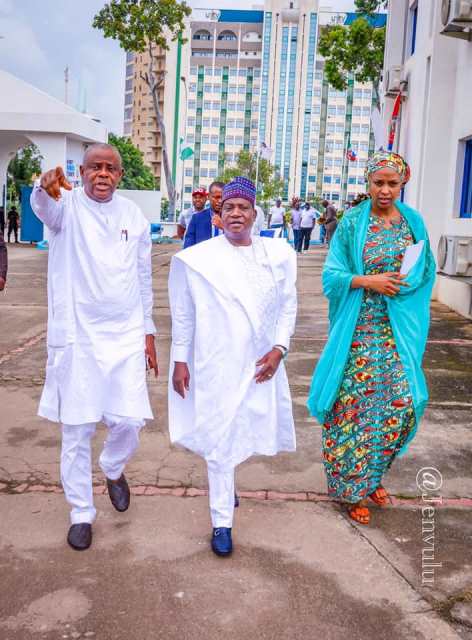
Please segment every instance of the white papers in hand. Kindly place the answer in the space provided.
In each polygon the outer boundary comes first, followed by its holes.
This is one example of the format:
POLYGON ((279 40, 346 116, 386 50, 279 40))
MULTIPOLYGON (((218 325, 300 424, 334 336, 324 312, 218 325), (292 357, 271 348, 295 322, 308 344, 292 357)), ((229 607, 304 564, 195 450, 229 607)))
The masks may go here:
POLYGON ((424 244, 424 240, 420 240, 417 244, 410 245, 406 248, 401 267, 400 274, 407 275, 414 266, 418 260, 422 252, 424 244))

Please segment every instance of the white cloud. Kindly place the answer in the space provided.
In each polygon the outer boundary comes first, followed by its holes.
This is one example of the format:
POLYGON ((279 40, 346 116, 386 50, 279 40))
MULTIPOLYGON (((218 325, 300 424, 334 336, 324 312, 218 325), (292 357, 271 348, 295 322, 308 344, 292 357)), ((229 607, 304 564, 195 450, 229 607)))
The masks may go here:
POLYGON ((0 0, 0 14, 10 14, 12 13, 14 8, 12 0, 0 0))
MULTIPOLYGON (((0 35, 5 36, 0 41, 0 67, 60 99, 64 99, 64 70, 67 65, 70 69, 69 103, 74 107, 78 106, 79 84, 87 94, 87 106, 90 113, 100 118, 108 129, 118 133, 122 131, 124 75, 124 53, 116 42, 104 38, 101 32, 92 28, 93 15, 104 5, 104 0, 93 0, 60 2, 56 0, 0 0, 0 35)), ((235 8, 234 0, 190 0, 192 6, 224 8, 235 8)), ((353 0, 321 0, 321 4, 332 6, 333 10, 353 10, 353 0)), ((237 7, 246 9, 263 4, 262 0, 239 0, 237 7)))
POLYGON ((34 32, 30 26, 13 17, 0 20, 0 33, 3 37, 0 40, 0 58, 2 67, 6 69, 12 67, 18 71, 23 72, 29 70, 42 71, 47 64, 47 56, 41 47, 34 32))
POLYGON ((0 0, 0 34, 6 37, 0 40, 0 67, 60 99, 64 100, 64 70, 67 65, 70 69, 69 104, 74 107, 80 106, 78 100, 79 84, 87 96, 88 112, 100 118, 108 129, 120 133, 122 128, 124 77, 124 54, 116 42, 104 39, 101 32, 92 28, 93 15, 103 6, 104 0, 88 0, 84 2, 59 2, 55 0, 22 0, 18 2, 0 0))

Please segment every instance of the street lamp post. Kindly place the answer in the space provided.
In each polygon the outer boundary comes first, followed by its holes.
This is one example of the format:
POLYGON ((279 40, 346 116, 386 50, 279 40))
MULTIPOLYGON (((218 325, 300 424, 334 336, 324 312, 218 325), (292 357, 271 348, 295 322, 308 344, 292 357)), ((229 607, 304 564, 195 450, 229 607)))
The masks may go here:
MULTIPOLYGON (((185 91, 185 103, 183 123, 184 123, 183 138, 185 141, 186 134, 187 106, 188 102, 187 95, 187 91, 186 78, 182 75, 180 79, 183 84, 185 91)), ((184 207, 183 199, 184 193, 184 185, 185 159, 182 158, 182 162, 181 189, 180 206, 181 204, 181 213, 183 213, 184 207)))

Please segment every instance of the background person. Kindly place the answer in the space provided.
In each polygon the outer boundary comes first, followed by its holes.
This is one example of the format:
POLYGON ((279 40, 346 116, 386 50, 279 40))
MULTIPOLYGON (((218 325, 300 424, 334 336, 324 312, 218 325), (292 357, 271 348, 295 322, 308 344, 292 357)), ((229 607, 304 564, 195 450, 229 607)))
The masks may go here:
POLYGON ((331 204, 326 200, 322 203, 325 208, 324 220, 324 224, 326 231, 326 242, 329 244, 336 230, 337 226, 337 214, 335 206, 331 204))
POLYGON ((318 220, 318 222, 320 226, 320 242, 323 246, 326 242, 326 233, 325 218, 323 214, 322 214, 318 220))
POLYGON ((184 209, 180 214, 177 227, 177 234, 180 239, 184 238, 190 224, 193 214, 203 211, 205 208, 208 196, 206 189, 201 186, 193 191, 192 196, 192 207, 186 210, 184 209))
POLYGON ((268 229, 276 229, 284 227, 284 221, 285 209, 282 205, 282 202, 280 198, 277 198, 275 206, 271 207, 269 211, 268 224, 268 229))
POLYGON ((316 221, 316 211, 312 209, 309 203, 306 203, 301 211, 300 230, 299 244, 297 250, 300 254, 302 251, 309 251, 311 235, 316 221))
POLYGON ((253 235, 259 236, 261 231, 266 228, 264 210, 259 206, 255 204, 256 217, 253 225, 252 232, 253 235))
POLYGON ((330 496, 346 503, 350 517, 362 524, 369 524, 370 514, 366 500, 370 499, 381 506, 389 501, 381 480, 398 454, 405 451, 414 436, 428 400, 427 386, 421 365, 429 327, 430 299, 435 277, 435 264, 424 222, 419 213, 399 200, 401 189, 410 177, 409 167, 402 157, 394 153, 379 151, 367 162, 366 175, 371 199, 346 212, 332 241, 323 270, 323 290, 329 301, 330 330, 328 340, 315 370, 308 401, 309 410, 323 425, 323 458, 330 496), (420 256, 406 277, 399 273, 406 248, 420 241, 424 243, 420 256))
POLYGON ((300 199, 296 197, 292 198, 291 221, 291 225, 293 233, 293 245, 295 250, 298 251, 299 243, 301 234, 300 227, 302 214, 300 209, 301 205, 300 199))
POLYGON ((12 206, 7 215, 8 223, 8 227, 7 236, 9 244, 10 242, 10 238, 13 233, 14 239, 15 243, 18 243, 18 230, 19 226, 20 218, 19 214, 15 206, 12 206))
POLYGON ((210 185, 208 197, 209 201, 209 206, 201 211, 197 211, 192 217, 184 241, 184 249, 209 239, 212 237, 220 234, 222 229, 221 218, 222 195, 223 191, 224 183, 215 181, 210 185))

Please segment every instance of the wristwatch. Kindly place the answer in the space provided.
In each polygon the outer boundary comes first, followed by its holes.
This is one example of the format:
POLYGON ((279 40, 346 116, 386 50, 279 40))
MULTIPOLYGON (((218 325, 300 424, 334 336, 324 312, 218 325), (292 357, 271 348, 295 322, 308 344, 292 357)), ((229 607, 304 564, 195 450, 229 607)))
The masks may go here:
POLYGON ((281 352, 283 358, 285 359, 287 356, 289 351, 288 350, 285 346, 277 344, 272 348, 276 349, 281 352))

